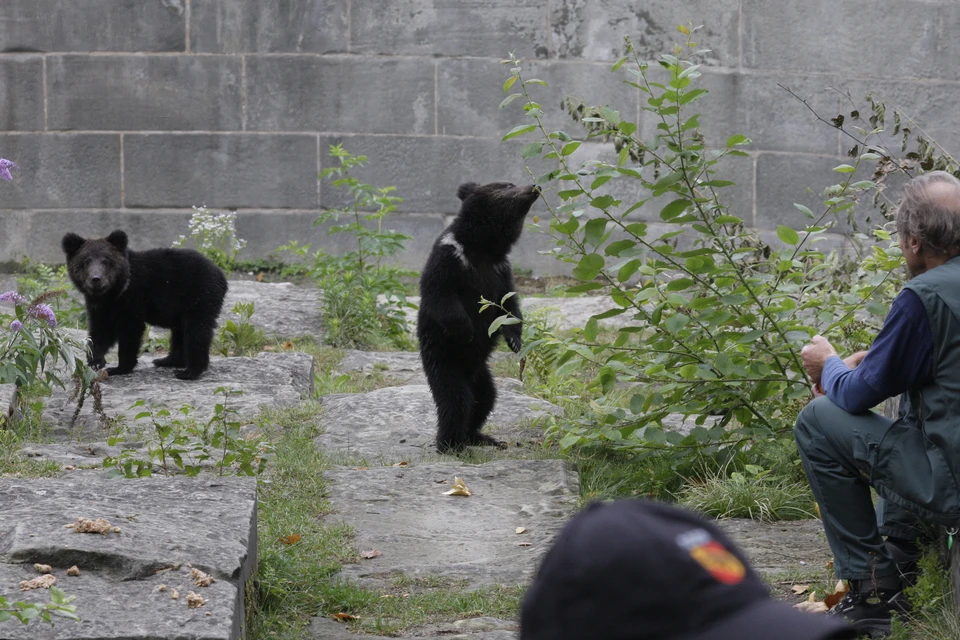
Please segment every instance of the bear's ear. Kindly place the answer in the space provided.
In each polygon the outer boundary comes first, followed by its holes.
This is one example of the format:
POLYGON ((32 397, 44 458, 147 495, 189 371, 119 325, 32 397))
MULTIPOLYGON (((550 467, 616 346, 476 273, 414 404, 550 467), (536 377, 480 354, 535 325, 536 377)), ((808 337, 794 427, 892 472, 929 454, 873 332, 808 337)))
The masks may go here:
POLYGON ((114 246, 118 251, 123 252, 127 250, 128 238, 125 232, 121 230, 115 230, 106 237, 107 242, 114 246))
POLYGON ((75 233, 69 232, 62 238, 61 245, 62 249, 69 259, 76 254, 85 242, 85 239, 75 233))
POLYGON ((473 193, 479 185, 473 182, 469 182, 460 185, 457 190, 457 195, 460 200, 463 201, 473 193))

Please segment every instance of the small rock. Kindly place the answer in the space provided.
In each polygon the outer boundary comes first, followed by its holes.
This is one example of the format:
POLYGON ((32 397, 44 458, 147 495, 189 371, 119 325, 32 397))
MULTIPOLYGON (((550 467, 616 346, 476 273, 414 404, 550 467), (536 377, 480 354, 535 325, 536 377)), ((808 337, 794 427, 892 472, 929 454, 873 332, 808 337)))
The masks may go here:
POLYGON ((36 563, 32 566, 36 571, 42 574, 48 574, 52 573, 52 566, 45 564, 36 563))
POLYGON ((79 568, 75 565, 71 567, 66 571, 66 575, 73 577, 77 577, 81 575, 79 568))

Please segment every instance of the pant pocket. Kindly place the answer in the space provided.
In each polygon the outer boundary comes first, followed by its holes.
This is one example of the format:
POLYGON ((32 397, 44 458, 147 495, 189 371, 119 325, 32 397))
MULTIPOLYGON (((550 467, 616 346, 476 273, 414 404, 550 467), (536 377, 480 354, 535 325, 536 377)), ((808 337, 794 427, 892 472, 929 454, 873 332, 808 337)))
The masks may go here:
POLYGON ((873 475, 873 471, 876 465, 877 457, 881 438, 870 432, 853 429, 852 447, 853 459, 861 476, 868 482, 872 481, 873 475))

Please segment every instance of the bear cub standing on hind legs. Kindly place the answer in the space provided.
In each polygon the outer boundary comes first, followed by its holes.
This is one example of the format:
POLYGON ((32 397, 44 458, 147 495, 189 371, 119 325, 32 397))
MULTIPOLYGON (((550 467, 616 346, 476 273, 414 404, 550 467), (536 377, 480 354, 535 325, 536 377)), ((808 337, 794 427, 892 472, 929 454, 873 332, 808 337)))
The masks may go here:
POLYGON ((106 369, 110 376, 130 373, 136 365, 146 324, 171 329, 169 356, 152 361, 159 367, 180 367, 175 376, 183 380, 197 379, 208 367, 210 346, 228 286, 223 272, 211 261, 197 251, 165 248, 136 252, 127 249, 128 239, 125 232, 117 230, 102 239, 85 239, 74 233, 68 233, 61 239, 70 278, 85 298, 92 351, 89 364, 95 368, 105 367, 105 353, 118 342, 119 365, 106 369))
MULTIPOLYGON (((479 313, 481 296, 496 303, 515 288, 508 254, 522 232, 525 216, 539 196, 539 190, 532 185, 521 186, 500 182, 482 185, 467 182, 458 188, 457 194, 462 202, 459 214, 435 242, 420 279, 421 298, 417 329, 421 358, 438 414, 437 448, 441 452, 459 452, 469 445, 503 445, 497 440, 480 432, 496 401, 496 389, 487 361, 501 333, 512 352, 521 350, 521 324, 505 325, 488 337, 488 329, 493 320, 502 314, 500 309, 492 307, 479 313)), ((518 299, 514 295, 502 305, 517 318, 521 318, 518 299)))

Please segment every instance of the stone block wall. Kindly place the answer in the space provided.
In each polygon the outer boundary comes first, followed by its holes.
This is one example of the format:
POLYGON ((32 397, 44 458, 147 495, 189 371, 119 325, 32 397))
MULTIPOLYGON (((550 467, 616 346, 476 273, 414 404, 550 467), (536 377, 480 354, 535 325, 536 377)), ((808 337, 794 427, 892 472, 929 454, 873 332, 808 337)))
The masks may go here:
MULTIPOLYGON (((831 170, 851 145, 777 85, 787 85, 827 117, 852 108, 846 91, 865 114, 864 96, 870 89, 905 110, 939 142, 954 150, 960 130, 950 119, 960 96, 960 45, 953 35, 960 27, 960 6, 951 1, 908 0, 460 0, 3 0, 0 5, 0 94, 0 155, 21 165, 14 184, 0 183, 0 259, 60 260, 59 238, 66 229, 94 236, 125 227, 137 247, 167 245, 186 231, 191 205, 237 209, 247 257, 264 256, 291 238, 336 250, 343 242, 311 224, 320 209, 342 201, 331 185, 317 182, 318 172, 330 162, 327 146, 336 142, 372 160, 361 176, 379 185, 395 185, 404 201, 390 225, 415 237, 401 261, 419 269, 434 238, 457 209, 456 188, 461 181, 528 180, 517 141, 500 142, 501 135, 523 119, 519 107, 497 110, 508 70, 497 62, 511 50, 528 60, 526 73, 550 83, 538 93, 551 127, 578 131, 558 105, 566 93, 605 103, 638 120, 645 135, 652 136, 655 124, 643 119, 639 94, 608 71, 628 34, 650 59, 679 39, 678 23, 706 24, 700 42, 707 48, 702 83, 711 93, 700 104, 709 142, 742 132, 753 140, 749 157, 729 164, 725 171, 739 184, 728 197, 734 212, 761 228, 804 224, 792 203, 817 203, 810 191, 835 181, 831 170)), ((536 253, 551 246, 547 238, 528 232, 513 256, 517 266, 539 273, 564 272, 569 266, 536 253)), ((585 158, 604 149, 590 142, 577 153, 585 158)))

